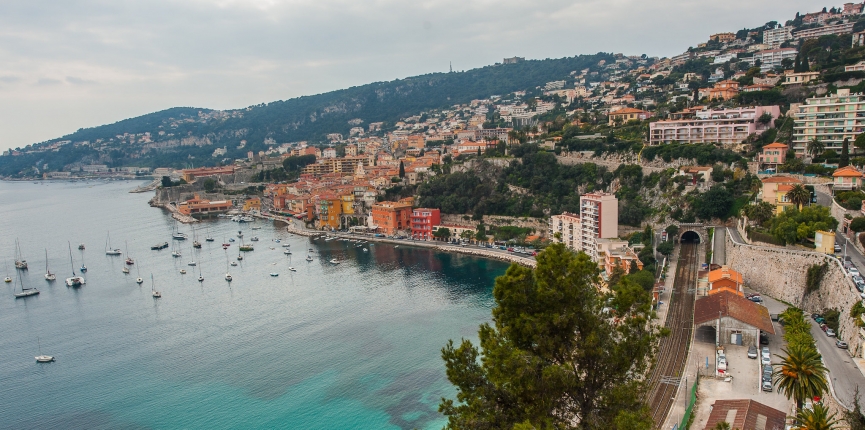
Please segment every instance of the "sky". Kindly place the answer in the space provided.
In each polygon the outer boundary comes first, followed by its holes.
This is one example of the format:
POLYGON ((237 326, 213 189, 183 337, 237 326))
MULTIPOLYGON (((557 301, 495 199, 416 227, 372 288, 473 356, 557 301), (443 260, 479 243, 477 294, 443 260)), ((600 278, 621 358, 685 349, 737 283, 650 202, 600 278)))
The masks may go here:
POLYGON ((0 4, 0 151, 62 136, 83 127, 92 127, 176 106, 230 109, 360 85, 449 70, 466 70, 491 64, 512 56, 540 59, 606 52, 670 57, 708 39, 712 33, 756 27, 773 20, 783 22, 794 17, 796 12, 810 12, 834 5, 800 0, 726 0, 718 3, 701 0, 369 0, 54 0, 3 0, 0 4))

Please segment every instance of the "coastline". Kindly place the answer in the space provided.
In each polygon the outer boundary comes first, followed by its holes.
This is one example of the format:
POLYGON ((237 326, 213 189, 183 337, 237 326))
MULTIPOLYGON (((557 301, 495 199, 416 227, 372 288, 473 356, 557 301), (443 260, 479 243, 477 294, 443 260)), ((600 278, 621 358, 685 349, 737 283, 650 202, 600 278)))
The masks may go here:
POLYGON ((521 265, 530 268, 535 268, 537 264, 536 260, 520 256, 510 253, 499 252, 484 248, 471 248, 452 245, 448 245, 433 241, 424 241, 398 240, 359 234, 350 234, 338 232, 327 232, 314 230, 298 229, 289 221, 274 217, 267 217, 262 215, 263 218, 286 222, 286 232, 305 237, 325 235, 348 239, 356 239, 361 238, 370 242, 384 243, 396 245, 411 246, 429 248, 443 252, 456 253, 497 260, 521 265))

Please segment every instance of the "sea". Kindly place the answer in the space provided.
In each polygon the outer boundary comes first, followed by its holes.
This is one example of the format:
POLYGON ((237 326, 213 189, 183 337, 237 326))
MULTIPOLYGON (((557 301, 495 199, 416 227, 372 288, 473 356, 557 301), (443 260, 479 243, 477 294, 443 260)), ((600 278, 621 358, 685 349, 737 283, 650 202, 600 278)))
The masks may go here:
POLYGON ((477 339, 478 325, 491 320, 493 280, 507 269, 506 263, 410 246, 316 240, 290 234, 274 222, 237 223, 222 218, 189 225, 176 224, 166 211, 147 206, 152 193, 129 194, 141 181, 41 182, 0 182, 0 271, 14 280, 0 287, 0 428, 25 429, 222 429, 419 429, 440 428, 447 422, 437 409, 442 397, 454 398, 455 390, 447 380, 440 352, 449 339, 477 339), (70 289, 63 281, 86 264, 86 286, 70 289), (238 263, 239 232, 256 248, 238 263), (40 289, 40 295, 16 300, 12 295, 23 287, 40 289), (30 269, 22 271, 13 268, 18 246, 30 269), (39 352, 56 357, 54 363, 35 363, 39 352), (122 249, 124 257, 104 254, 110 236, 110 247, 122 249), (175 227, 191 239, 177 242, 170 237, 175 227), (122 273, 126 254, 135 260, 129 274, 122 273), (169 248, 155 252, 150 246, 169 241, 169 248), (58 280, 45 281, 46 263, 58 280), (204 245, 201 250, 192 248, 193 235, 204 245), (160 290, 162 297, 154 300, 150 290, 160 290), (226 251, 221 244, 236 239, 226 251), (172 246, 183 255, 174 259, 172 246), (234 281, 223 280, 227 270, 234 281))

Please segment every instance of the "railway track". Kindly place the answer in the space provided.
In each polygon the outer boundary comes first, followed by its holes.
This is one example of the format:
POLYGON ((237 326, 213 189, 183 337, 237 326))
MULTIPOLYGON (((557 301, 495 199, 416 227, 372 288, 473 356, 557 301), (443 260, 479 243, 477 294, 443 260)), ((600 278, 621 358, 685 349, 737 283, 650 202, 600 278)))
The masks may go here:
POLYGON ((683 243, 681 247, 668 312, 666 316, 665 326, 670 329, 670 335, 661 339, 653 368, 649 380, 649 403, 656 429, 662 427, 668 415, 679 384, 683 383, 682 378, 685 366, 693 328, 693 318, 695 294, 694 290, 699 266, 698 255, 699 243, 683 243))

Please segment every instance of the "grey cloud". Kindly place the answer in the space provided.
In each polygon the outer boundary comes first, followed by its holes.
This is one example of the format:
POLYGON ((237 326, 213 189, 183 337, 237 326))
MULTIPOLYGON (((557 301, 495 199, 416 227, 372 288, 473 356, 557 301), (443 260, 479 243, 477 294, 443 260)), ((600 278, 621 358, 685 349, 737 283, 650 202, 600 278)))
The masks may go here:
POLYGON ((61 76, 71 85, 56 86, 63 81, 41 79, 40 84, 52 88, 40 94, 9 94, 9 85, 0 90, 0 104, 21 105, 27 100, 75 99, 76 109, 84 112, 85 124, 69 125, 37 109, 26 120, 0 125, 0 146, 23 146, 45 137, 26 137, 29 129, 62 135, 78 128, 121 120, 126 112, 136 112, 144 106, 160 109, 177 105, 232 108, 431 72, 446 71, 451 60, 456 71, 484 66, 514 55, 530 58, 553 58, 600 51, 669 56, 707 39, 710 33, 758 26, 770 20, 785 20, 818 7, 810 0, 728 0, 714 3, 696 0, 547 0, 536 2, 520 0, 451 0, 397 1, 309 0, 231 1, 223 0, 112 2, 101 0, 59 0, 44 2, 9 0, 0 2, 0 66, 5 76, 61 76), (92 79, 99 85, 84 86, 92 79), (32 127, 37 122, 47 127, 32 127))
POLYGON ((37 80, 37 85, 41 86, 45 86, 61 84, 62 82, 61 80, 49 78, 41 78, 37 80))
POLYGON ((17 82, 21 80, 21 78, 16 76, 0 76, 0 82, 7 83, 13 83, 17 82))

